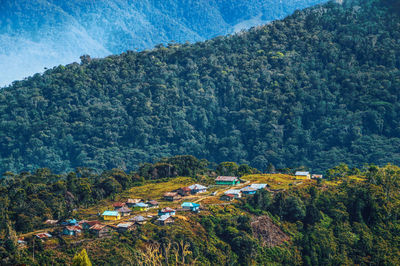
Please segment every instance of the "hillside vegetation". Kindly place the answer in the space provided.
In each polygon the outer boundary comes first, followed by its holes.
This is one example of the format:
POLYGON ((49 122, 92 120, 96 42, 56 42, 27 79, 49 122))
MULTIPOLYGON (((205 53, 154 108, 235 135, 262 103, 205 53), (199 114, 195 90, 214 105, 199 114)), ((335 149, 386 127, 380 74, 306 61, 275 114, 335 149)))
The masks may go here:
POLYGON ((279 168, 304 165, 315 170, 326 169, 342 162, 354 166, 370 163, 383 164, 389 161, 400 165, 400 48, 399 13, 385 1, 370 0, 366 1, 344 1, 343 5, 334 2, 297 12, 285 19, 235 35, 194 44, 160 46, 152 51, 129 52, 103 59, 82 58, 82 62, 55 68, 23 81, 19 81, 0 91, 0 171, 30 170, 46 166, 58 173, 81 166, 103 169, 119 168, 129 170, 135 169, 139 163, 175 154, 191 154, 214 162, 229 161, 245 163, 264 171, 270 163, 279 168))
MULTIPOLYGON (((226 162, 215 169, 193 167, 192 163, 200 161, 190 156, 172 157, 170 166, 185 172, 198 173, 193 176, 149 179, 136 173, 128 174, 119 170, 105 171, 101 174, 96 174, 86 169, 80 169, 67 175, 56 175, 43 168, 33 173, 8 174, 0 184, 0 265, 36 265, 69 264, 74 256, 84 248, 94 265, 342 265, 398 265, 400 261, 399 219, 400 215, 400 168, 391 164, 381 167, 370 165, 361 169, 350 169, 343 164, 327 171, 329 180, 298 180, 292 175, 272 174, 266 175, 245 173, 240 179, 254 183, 268 183, 269 187, 230 202, 223 202, 218 199, 226 190, 244 188, 249 182, 234 187, 224 186, 209 186, 208 192, 188 196, 177 202, 167 202, 162 198, 163 192, 199 182, 203 184, 214 184, 214 176, 228 170, 226 162), (62 222, 69 218, 99 220, 103 223, 116 225, 122 221, 104 221, 96 214, 111 208, 113 203, 129 198, 157 199, 161 207, 178 208, 183 201, 196 201, 202 205, 200 213, 178 211, 173 224, 161 226, 155 223, 156 217, 130 231, 112 233, 110 238, 99 238, 87 231, 79 236, 66 236, 61 233, 63 228, 62 222), (42 240, 33 236, 40 232, 50 232, 52 237, 42 240), (58 225, 50 226, 43 224, 48 219, 61 220, 58 225), (19 245, 17 239, 26 241, 19 245)), ((134 211, 133 216, 124 217, 124 221, 135 215, 156 216, 157 208, 146 211, 134 211)), ((231 170, 227 174, 236 174, 231 170)))

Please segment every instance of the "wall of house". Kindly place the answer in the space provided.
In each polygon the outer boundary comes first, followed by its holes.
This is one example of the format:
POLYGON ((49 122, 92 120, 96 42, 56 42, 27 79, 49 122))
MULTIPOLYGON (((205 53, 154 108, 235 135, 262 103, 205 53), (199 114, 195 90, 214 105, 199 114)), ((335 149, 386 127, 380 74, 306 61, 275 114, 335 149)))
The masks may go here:
POLYGON ((117 216, 103 216, 103 219, 106 220, 119 220, 120 218, 120 216, 116 217, 117 216))

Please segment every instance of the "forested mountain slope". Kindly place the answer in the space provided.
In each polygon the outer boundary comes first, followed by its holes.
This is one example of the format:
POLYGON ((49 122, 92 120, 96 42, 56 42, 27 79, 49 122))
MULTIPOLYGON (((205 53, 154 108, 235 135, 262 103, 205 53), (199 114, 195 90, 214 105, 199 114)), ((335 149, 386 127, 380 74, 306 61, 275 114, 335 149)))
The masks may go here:
POLYGON ((217 162, 229 160, 252 165, 263 171, 270 162, 277 167, 306 165, 314 169, 325 169, 343 161, 351 165, 360 165, 367 162, 381 164, 387 162, 400 163, 400 71, 400 47, 399 14, 390 3, 374 0, 364 1, 345 1, 341 4, 332 2, 325 5, 296 12, 290 17, 247 32, 190 45, 171 45, 140 53, 132 52, 100 59, 83 58, 82 63, 54 68, 2 90, 0 96, 0 146, 1 170, 29 170, 40 166, 49 167, 56 171, 64 171, 77 166, 86 166, 103 169, 117 168, 132 169, 140 162, 173 154, 191 154, 217 162))
POLYGON ((21 79, 34 73, 43 71, 43 68, 77 61, 82 54, 89 54, 96 57, 119 53, 129 50, 153 48, 156 44, 169 42, 173 40, 181 43, 199 41, 258 25, 289 15, 296 10, 327 1, 325 0, 237 0, 233 1, 211 0, 190 1, 176 0, 138 0, 134 1, 122 0, 34 0, 5 0, 0 2, 0 87, 16 79, 21 79))

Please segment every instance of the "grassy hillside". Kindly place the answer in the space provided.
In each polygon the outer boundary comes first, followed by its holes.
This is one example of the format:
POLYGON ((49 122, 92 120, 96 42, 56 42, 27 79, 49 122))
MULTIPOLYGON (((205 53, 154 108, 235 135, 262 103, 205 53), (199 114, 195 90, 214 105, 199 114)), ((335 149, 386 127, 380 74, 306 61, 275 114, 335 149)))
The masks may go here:
POLYGON ((232 36, 222 37, 192 45, 180 45, 172 44, 149 51, 125 53, 101 59, 83 58, 82 63, 57 67, 23 81, 19 81, 0 92, 0 171, 13 170, 30 170, 39 167, 49 167, 58 173, 80 166, 102 169, 118 168, 132 170, 141 162, 176 154, 191 154, 214 162, 231 161, 250 164, 264 172, 270 162, 278 168, 304 165, 315 170, 326 169, 344 161, 352 166, 367 163, 381 164, 388 162, 400 163, 400 104, 399 97, 400 37, 398 29, 399 15, 386 1, 369 0, 365 1, 346 1, 342 4, 331 2, 325 5, 296 12, 288 18, 232 36))

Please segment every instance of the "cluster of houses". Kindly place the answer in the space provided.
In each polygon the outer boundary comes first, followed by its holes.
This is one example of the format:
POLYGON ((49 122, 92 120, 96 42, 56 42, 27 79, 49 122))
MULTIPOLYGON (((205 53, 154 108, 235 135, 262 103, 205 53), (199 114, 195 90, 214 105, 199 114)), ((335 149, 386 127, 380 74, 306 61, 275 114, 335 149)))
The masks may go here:
POLYGON ((220 200, 227 201, 231 201, 235 199, 243 197, 241 196, 244 195, 253 195, 259 190, 264 189, 268 187, 268 184, 251 184, 251 185, 244 187, 240 189, 231 189, 224 192, 224 196, 223 194, 220 198, 220 200))
MULTIPOLYGON (((57 220, 48 220, 44 223, 49 226, 54 226, 59 225, 63 226, 62 234, 68 236, 78 236, 86 231, 100 238, 104 238, 111 237, 112 232, 126 232, 131 231, 142 225, 146 224, 154 216, 148 215, 145 217, 141 215, 137 215, 127 220, 125 220, 115 225, 108 224, 104 224, 99 221, 91 221, 83 220, 78 222, 76 219, 69 219, 61 223, 57 220)), ((141 199, 129 199, 124 202, 115 202, 113 205, 113 210, 106 210, 101 215, 105 221, 117 221, 127 216, 131 215, 132 211, 147 211, 155 208, 159 208, 159 203, 154 200, 145 201, 141 199)), ((230 201, 248 195, 253 195, 259 190, 266 189, 269 184, 251 184, 247 186, 239 189, 233 189, 226 190, 219 200, 230 201)), ((199 184, 195 184, 190 186, 180 188, 174 191, 165 193, 162 198, 167 201, 175 201, 187 196, 194 195, 201 193, 207 192, 207 187, 199 184)), ((169 207, 159 209, 157 218, 152 221, 159 225, 165 225, 173 223, 177 210, 169 207)), ((216 185, 227 185, 234 186, 239 185, 241 181, 238 177, 230 176, 219 176, 215 179, 216 185)), ((188 211, 196 213, 200 212, 200 204, 192 202, 183 202, 179 211, 188 211)), ((307 172, 297 171, 295 174, 296 178, 307 179, 319 179, 324 177, 318 174, 311 175, 307 172)), ((53 237, 47 232, 35 234, 34 236, 42 240, 53 237)), ((26 242, 19 238, 18 243, 23 244, 26 242)))
POLYGON ((160 207, 158 202, 154 200, 150 200, 146 202, 145 202, 141 199, 129 199, 125 202, 115 202, 113 205, 114 210, 107 210, 102 213, 102 216, 104 220, 108 221, 112 221, 119 220, 123 217, 128 216, 130 216, 131 212, 134 211, 147 211, 150 209, 156 208, 160 207))
MULTIPOLYGON (((98 220, 92 221, 83 220, 79 221, 75 219, 69 219, 65 221, 60 223, 57 220, 55 224, 54 221, 56 220, 47 220, 44 224, 55 226, 59 225, 63 226, 62 235, 69 236, 80 236, 84 232, 88 232, 95 236, 100 238, 104 238, 111 237, 112 232, 119 232, 121 233, 134 230, 139 226, 146 224, 148 220, 151 216, 144 217, 140 215, 137 215, 127 221, 121 222, 115 225, 108 224, 104 224, 98 220)), ((39 233, 33 236, 43 240, 47 238, 51 238, 53 236, 47 232, 39 233)))
POLYGON ((199 184, 195 184, 187 187, 183 187, 171 192, 168 192, 163 195, 164 200, 169 201, 175 201, 179 200, 183 197, 191 195, 195 195, 199 193, 203 193, 207 191, 207 187, 204 186, 199 184))
POLYGON ((115 225, 103 224, 99 221, 90 221, 84 220, 65 226, 62 232, 63 235, 72 236, 77 236, 81 235, 83 231, 87 231, 95 236, 100 238, 104 238, 111 237, 112 232, 119 232, 121 233, 134 230, 138 226, 145 224, 147 222, 147 218, 139 215, 132 218, 127 221, 122 222, 115 225))

